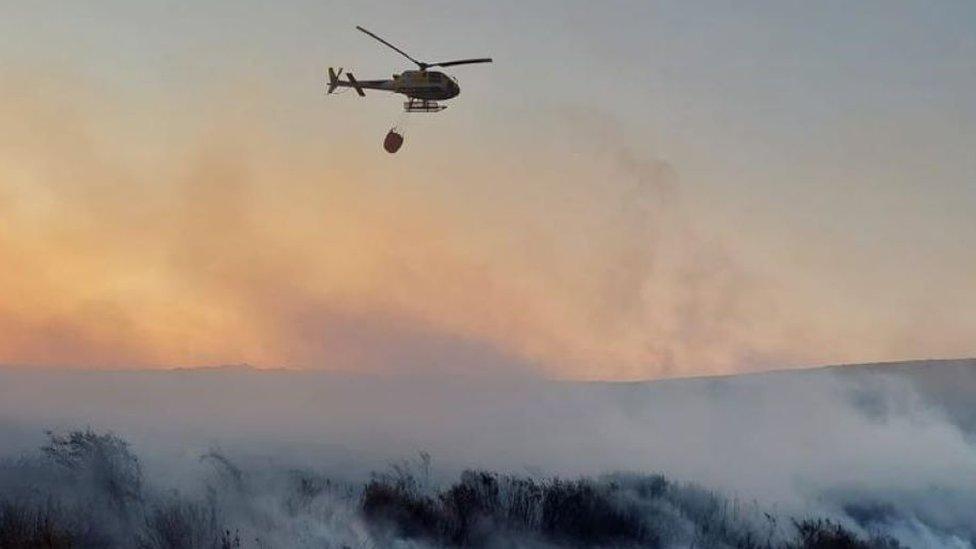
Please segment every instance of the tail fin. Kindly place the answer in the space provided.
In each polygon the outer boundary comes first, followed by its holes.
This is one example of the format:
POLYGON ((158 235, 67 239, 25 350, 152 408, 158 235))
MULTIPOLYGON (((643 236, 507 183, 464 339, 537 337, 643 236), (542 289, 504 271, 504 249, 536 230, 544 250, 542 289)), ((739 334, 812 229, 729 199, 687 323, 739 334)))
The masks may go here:
POLYGON ((356 91, 361 97, 365 97, 365 93, 364 93, 363 89, 355 78, 352 73, 346 73, 350 84, 354 87, 356 91))
POLYGON ((333 93, 339 84, 339 77, 342 73, 343 68, 339 68, 337 72, 330 66, 328 70, 329 74, 329 82, 327 92, 329 94, 333 93))

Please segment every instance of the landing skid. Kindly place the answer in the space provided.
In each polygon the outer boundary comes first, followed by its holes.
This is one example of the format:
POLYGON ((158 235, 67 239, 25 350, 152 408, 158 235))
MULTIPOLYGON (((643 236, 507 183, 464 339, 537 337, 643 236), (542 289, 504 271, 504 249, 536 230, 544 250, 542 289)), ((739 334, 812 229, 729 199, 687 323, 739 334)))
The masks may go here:
POLYGON ((441 111, 447 108, 447 106, 438 104, 436 101, 412 98, 403 103, 405 113, 406 112, 426 112, 428 113, 441 111))

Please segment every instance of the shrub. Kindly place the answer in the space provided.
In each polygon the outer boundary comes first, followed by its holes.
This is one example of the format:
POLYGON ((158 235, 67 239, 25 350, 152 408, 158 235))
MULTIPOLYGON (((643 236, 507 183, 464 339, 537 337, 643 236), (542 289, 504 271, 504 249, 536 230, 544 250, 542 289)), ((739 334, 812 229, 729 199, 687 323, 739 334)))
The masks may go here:
POLYGON ((441 535, 443 539, 454 545, 466 546, 483 544, 495 528, 495 523, 501 506, 499 498, 499 485, 497 476, 492 473, 485 472, 465 471, 462 475, 460 481, 438 496, 444 516, 441 535))
POLYGON ((170 500, 154 505, 146 518, 146 523, 139 541, 140 547, 147 549, 189 549, 218 547, 223 533, 218 524, 216 508, 208 508, 173 496, 170 500))
POLYGON ((856 535, 839 524, 828 519, 808 519, 800 521, 793 521, 797 531, 797 537, 794 547, 801 549, 896 549, 901 546, 897 541, 885 536, 876 536, 866 540, 862 540, 856 535))
POLYGON ((653 533, 647 530, 639 515, 633 507, 617 505, 614 499, 615 484, 601 485, 585 479, 568 482, 557 479, 546 485, 544 491, 541 531, 553 540, 584 546, 615 544, 640 544, 656 546, 657 540, 653 533))
POLYGON ((96 494, 106 497, 119 513, 125 512, 134 504, 142 503, 142 472, 138 458, 131 452, 126 441, 111 433, 100 434, 88 429, 84 431, 74 431, 61 437, 48 430, 49 443, 42 447, 42 452, 55 463, 71 473, 77 481, 90 484, 96 494))
POLYGON ((506 477, 502 484, 502 492, 501 501, 505 521, 513 531, 535 531, 540 529, 543 515, 543 503, 544 495, 543 486, 531 478, 506 477))
POLYGON ((693 484, 677 484, 660 475, 617 474, 573 480, 504 476, 488 471, 465 471, 456 482, 441 489, 430 487, 430 457, 423 453, 417 463, 400 462, 362 486, 334 482, 314 472, 291 470, 260 473, 242 469, 216 450, 201 457, 214 468, 199 499, 187 499, 174 492, 161 492, 143 486, 141 464, 121 437, 84 430, 61 436, 50 433, 41 457, 0 464, 0 543, 0 549, 83 547, 141 547, 145 549, 239 548, 241 531, 258 546, 371 546, 412 545, 460 547, 564 546, 577 547, 695 547, 751 549, 898 549, 900 544, 885 536, 864 537, 831 520, 809 518, 781 527, 774 516, 693 484))
POLYGON ((370 523, 393 529, 396 537, 436 539, 443 519, 434 500, 410 490, 403 484, 391 483, 382 478, 375 478, 365 486, 361 500, 361 508, 364 516, 370 523))
POLYGON ((66 526, 66 522, 58 507, 50 501, 40 506, 24 502, 13 502, 7 501, 0 503, 0 549, 27 549, 40 547, 53 549, 73 547, 76 537, 66 526))
POLYGON ((293 517, 302 512, 308 511, 312 502, 326 491, 333 488, 332 480, 312 472, 297 470, 291 470, 289 474, 289 491, 284 503, 286 512, 293 517))

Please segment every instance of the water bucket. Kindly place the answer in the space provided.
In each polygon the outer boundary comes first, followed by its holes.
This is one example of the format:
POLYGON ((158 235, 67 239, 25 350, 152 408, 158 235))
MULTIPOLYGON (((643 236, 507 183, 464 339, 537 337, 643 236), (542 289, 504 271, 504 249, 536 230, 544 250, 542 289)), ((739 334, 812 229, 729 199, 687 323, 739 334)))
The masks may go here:
POLYGON ((394 128, 389 131, 384 140, 384 148, 387 152, 392 154, 398 151, 403 143, 403 136, 396 132, 394 128))

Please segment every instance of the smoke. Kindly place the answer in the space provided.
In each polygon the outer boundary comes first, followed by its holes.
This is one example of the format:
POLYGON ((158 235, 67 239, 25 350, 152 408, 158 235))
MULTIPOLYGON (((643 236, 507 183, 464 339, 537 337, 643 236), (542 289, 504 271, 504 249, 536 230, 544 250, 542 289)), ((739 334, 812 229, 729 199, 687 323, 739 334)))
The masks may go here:
POLYGON ((707 224, 707 212, 688 205, 677 170, 626 140, 617 124, 595 115, 549 113, 544 121, 566 138, 542 143, 515 162, 447 150, 439 158, 399 156, 394 169, 384 157, 351 144, 340 112, 324 114, 320 135, 303 139, 299 128, 273 117, 275 98, 256 91, 200 98, 183 112, 164 97, 149 105, 77 78, 68 92, 61 79, 9 73, 0 100, 0 282, 8 292, 0 306, 0 362, 84 366, 154 366, 234 363, 371 372, 420 369, 471 374, 518 372, 582 378, 638 378, 741 371, 822 359, 823 348, 838 350, 852 346, 801 313, 784 314, 782 284, 746 267, 733 245, 707 224))
POLYGON ((546 382, 532 374, 618 378, 740 371, 865 348, 855 337, 845 338, 843 314, 824 320, 798 306, 818 296, 795 297, 741 259, 734 245, 698 223, 701 212, 687 200, 677 170, 620 137, 618 125, 589 117, 554 116, 575 130, 514 163, 461 156, 458 167, 405 157, 393 182, 389 166, 338 139, 304 142, 259 116, 268 98, 247 98, 228 113, 199 113, 166 119, 140 105, 113 103, 111 93, 55 81, 10 77, 0 100, 0 362, 34 365, 145 367, 243 362, 375 374, 361 377, 302 372, 4 372, 0 389, 0 427, 7 452, 30 451, 46 427, 113 429, 132 441, 152 473, 177 480, 214 445, 248 465, 309 466, 359 479, 393 459, 429 450, 446 477, 468 467, 574 476, 618 470, 663 472, 794 513, 819 512, 865 528, 879 527, 919 546, 970 540, 976 460, 972 445, 970 392, 953 393, 944 409, 900 379, 856 380, 829 375, 613 385, 546 382))
POLYGON ((2 99, 4 228, 0 242, 3 264, 2 281, 9 294, 0 308, 0 360, 17 363, 91 365, 199 364, 248 361, 263 364, 370 370, 392 367, 390 351, 416 357, 424 368, 433 354, 438 362, 455 361, 465 353, 501 356, 492 343, 393 303, 396 294, 409 292, 409 287, 399 287, 391 271, 404 267, 392 254, 405 246, 425 247, 433 234, 450 228, 415 215, 387 218, 392 199, 376 200, 352 177, 332 175, 319 162, 303 167, 303 152, 283 150, 283 143, 269 143, 267 131, 235 120, 213 122, 213 127, 196 135, 187 129, 176 147, 160 141, 170 129, 142 128, 144 143, 114 144, 113 121, 95 118, 100 109, 52 91, 48 82, 14 82, 2 99))
POLYGON ((975 503, 976 451, 966 415, 932 405, 942 394, 916 381, 938 377, 964 384, 948 365, 916 363, 912 375, 879 371, 856 375, 837 370, 757 375, 747 377, 618 384, 550 382, 433 377, 355 376, 321 373, 227 369, 167 372, 83 372, 6 370, 0 380, 0 416, 5 420, 1 436, 10 455, 40 446, 44 427, 111 429, 130 441, 144 459, 147 475, 194 487, 199 457, 216 448, 250 471, 311 469, 331 478, 357 483, 389 464, 425 451, 434 457, 434 482, 446 482, 466 468, 485 468, 505 473, 573 477, 614 471, 659 472, 679 481, 691 481, 743 502, 754 502, 782 517, 824 516, 865 532, 881 531, 914 546, 966 547, 976 536, 976 526, 969 511, 975 503))
MULTIPOLYGON (((616 356, 618 363, 629 364, 633 372, 622 377, 647 377, 642 370, 651 364, 656 378, 683 375, 695 372, 726 373, 792 363, 797 359, 785 345, 788 330, 797 328, 778 311, 773 294, 760 288, 774 283, 749 270, 733 252, 730 242, 701 225, 698 212, 687 202, 679 175, 671 165, 634 148, 621 132, 622 124, 595 113, 577 110, 565 114, 573 134, 584 135, 612 184, 601 184, 600 192, 606 195, 605 212, 596 231, 606 230, 600 255, 591 259, 598 269, 590 274, 597 289, 592 309, 597 312, 587 329, 615 342, 618 347, 631 346, 630 354, 639 358, 616 356)), ((581 234, 573 237, 584 239, 588 236, 581 234)))

